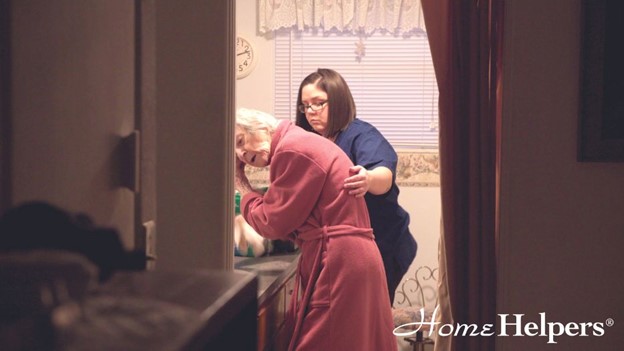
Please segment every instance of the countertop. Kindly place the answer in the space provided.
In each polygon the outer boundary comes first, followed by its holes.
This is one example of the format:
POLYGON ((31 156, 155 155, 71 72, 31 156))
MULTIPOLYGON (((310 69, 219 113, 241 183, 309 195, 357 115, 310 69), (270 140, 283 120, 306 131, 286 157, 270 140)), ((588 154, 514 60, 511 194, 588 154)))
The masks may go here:
POLYGON ((244 272, 207 271, 195 272, 118 272, 93 295, 86 298, 82 303, 82 313, 76 316, 74 321, 59 330, 60 350, 185 350, 230 349, 251 350, 257 347, 257 303, 256 298, 257 280, 255 275, 244 272))
POLYGON ((256 273, 258 278, 258 306, 261 307, 268 297, 272 296, 280 287, 296 270, 297 265, 300 253, 296 252, 294 253, 277 254, 259 257, 235 257, 234 263, 235 269, 249 272, 256 273))

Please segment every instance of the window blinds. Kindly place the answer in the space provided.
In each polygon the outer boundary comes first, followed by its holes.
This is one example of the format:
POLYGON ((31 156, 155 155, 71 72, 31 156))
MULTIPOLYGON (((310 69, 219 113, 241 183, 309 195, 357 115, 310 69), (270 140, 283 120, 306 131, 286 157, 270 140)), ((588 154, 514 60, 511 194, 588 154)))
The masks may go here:
POLYGON ((357 117, 370 123, 378 128, 395 148, 410 149, 438 149, 438 91, 430 51, 426 34, 422 33, 405 37, 379 33, 363 38, 349 34, 342 34, 333 32, 329 34, 304 32, 278 31, 275 38, 275 91, 274 110, 276 117, 294 120, 298 87, 305 76, 319 68, 331 68, 340 73, 348 83, 353 95, 357 108, 357 117))

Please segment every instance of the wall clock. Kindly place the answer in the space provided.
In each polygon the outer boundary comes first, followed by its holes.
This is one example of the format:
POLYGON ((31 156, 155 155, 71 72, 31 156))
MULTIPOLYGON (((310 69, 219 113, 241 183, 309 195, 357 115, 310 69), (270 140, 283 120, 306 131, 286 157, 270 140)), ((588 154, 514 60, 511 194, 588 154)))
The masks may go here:
POLYGON ((255 67, 257 60, 257 54, 251 42, 245 38, 241 36, 237 36, 236 41, 236 78, 239 79, 243 78, 250 74, 255 67))

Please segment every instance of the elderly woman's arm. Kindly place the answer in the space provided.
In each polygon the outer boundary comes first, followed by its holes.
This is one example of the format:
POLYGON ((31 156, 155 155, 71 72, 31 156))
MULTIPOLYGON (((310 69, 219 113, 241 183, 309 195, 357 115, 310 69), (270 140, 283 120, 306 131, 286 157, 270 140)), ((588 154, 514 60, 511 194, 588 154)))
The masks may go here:
POLYGON ((236 157, 235 180, 235 188, 241 195, 241 197, 251 192, 257 192, 251 185, 245 173, 245 164, 236 157))
POLYGON ((266 193, 262 195, 251 192, 241 198, 241 212, 246 220, 257 232, 270 239, 285 239, 295 230, 301 226, 310 216, 316 205, 327 178, 327 171, 311 158, 294 151, 285 151, 274 155, 271 164, 271 170, 274 176, 266 193))

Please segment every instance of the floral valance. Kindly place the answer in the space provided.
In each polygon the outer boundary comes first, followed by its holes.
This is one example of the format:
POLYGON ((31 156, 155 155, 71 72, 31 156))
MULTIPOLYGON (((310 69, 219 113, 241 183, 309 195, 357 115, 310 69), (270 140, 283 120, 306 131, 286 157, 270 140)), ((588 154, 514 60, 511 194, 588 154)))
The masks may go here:
POLYGON ((395 33, 407 33, 426 30, 420 0, 258 0, 259 19, 258 24, 260 33, 266 33, 284 28, 293 28, 298 30, 313 29, 321 29, 325 31, 335 30, 369 34, 377 30, 395 33))

